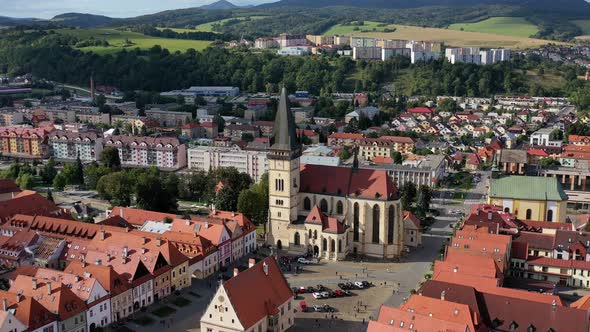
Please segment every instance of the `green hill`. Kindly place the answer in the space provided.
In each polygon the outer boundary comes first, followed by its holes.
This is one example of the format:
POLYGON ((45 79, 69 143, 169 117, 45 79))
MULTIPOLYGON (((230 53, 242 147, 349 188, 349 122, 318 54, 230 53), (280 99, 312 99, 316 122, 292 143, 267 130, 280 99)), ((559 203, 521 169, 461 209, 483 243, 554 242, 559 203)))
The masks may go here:
POLYGON ((536 34, 539 30, 537 26, 528 21, 522 17, 493 17, 485 20, 473 23, 461 23, 451 24, 448 28, 453 30, 457 30, 473 32, 479 32, 526 38, 536 34))

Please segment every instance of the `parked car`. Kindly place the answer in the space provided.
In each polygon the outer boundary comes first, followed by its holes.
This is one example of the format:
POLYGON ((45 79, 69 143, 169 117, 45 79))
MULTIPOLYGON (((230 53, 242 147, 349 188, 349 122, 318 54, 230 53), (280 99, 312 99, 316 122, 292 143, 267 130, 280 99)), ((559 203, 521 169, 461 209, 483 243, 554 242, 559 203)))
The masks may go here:
POLYGON ((297 259, 297 262, 301 264, 308 265, 308 264, 312 264, 313 263, 309 260, 305 258, 304 258, 301 257, 297 259))
POLYGON ((297 293, 301 293, 299 294, 305 293, 307 292, 307 288, 303 287, 299 287, 298 289, 297 287, 297 293))
POLYGON ((362 282, 358 281, 354 283, 355 287, 359 289, 364 289, 365 287, 362 282))
POLYGON ((311 293, 316 292, 315 288, 314 288, 310 286, 309 285, 306 289, 306 290, 307 293, 311 293))
POLYGON ((301 301, 299 307, 300 305, 300 311, 305 312, 309 309, 308 308, 305 301, 301 301))
POLYGON ((316 292, 312 293, 312 296, 316 299, 320 299, 324 298, 323 294, 319 292, 316 292))
POLYGON ((341 290, 345 290, 349 289, 347 285, 343 283, 338 283, 338 285, 337 285, 341 290))
POLYGON ((354 294, 348 290, 346 290, 342 292, 347 296, 351 296, 354 294))
POLYGON ((330 298, 330 293, 326 291, 320 293, 323 298, 330 298))
POLYGON ((327 290, 327 288, 320 284, 319 283, 316 287, 319 292, 322 292, 327 290))
POLYGON ((367 281, 361 281, 362 284, 364 288, 368 288, 372 286, 373 286, 373 284, 367 281))
POLYGON ((323 311, 323 307, 322 307, 318 305, 313 305, 313 310, 317 312, 321 312, 323 311))
POLYGON ((345 294, 342 290, 338 289, 339 290, 335 290, 333 293, 334 296, 339 297, 345 296, 345 294))
POLYGON ((324 304, 323 309, 326 312, 333 312, 336 310, 330 306, 326 304, 324 304))

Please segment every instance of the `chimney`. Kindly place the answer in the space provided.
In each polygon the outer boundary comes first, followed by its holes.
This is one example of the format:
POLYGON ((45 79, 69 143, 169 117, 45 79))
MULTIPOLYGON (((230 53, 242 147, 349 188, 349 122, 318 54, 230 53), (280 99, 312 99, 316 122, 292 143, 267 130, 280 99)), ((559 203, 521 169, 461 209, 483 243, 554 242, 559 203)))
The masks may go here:
POLYGON ((446 291, 443 290, 440 295, 440 298, 443 302, 445 299, 445 297, 446 291))
POLYGON ((156 240, 156 246, 159 247, 160 247, 162 243, 162 240, 159 236, 156 240))
POLYGON ((36 290, 38 285, 37 284, 37 280, 36 278, 32 278, 32 289, 35 290, 36 290))
POLYGON ((488 220, 491 221, 492 219, 492 212, 490 212, 492 211, 488 212, 488 220))
POLYGON ((119 214, 121 218, 124 218, 124 209, 125 208, 121 207, 119 209, 119 214))
POLYGON ((6 298, 3 298, 2 303, 3 301, 3 310, 6 311, 8 310, 8 303, 6 298))
POLYGON ((186 220, 185 222, 186 226, 190 226, 190 220, 186 220))
POLYGON ((125 227, 125 232, 129 232, 130 230, 129 226, 125 227))
POLYGON ((238 268, 234 268, 233 271, 233 276, 235 277, 239 274, 239 270, 238 268))
POLYGON ((47 283, 47 294, 50 295, 51 295, 51 283, 49 280, 47 283))
POLYGON ((74 280, 75 278, 75 282, 79 282, 80 281, 80 277, 77 275, 75 275, 74 280))
POLYGON ((86 266, 86 260, 84 255, 82 255, 81 260, 82 267, 85 268, 86 266))
POLYGON ((142 243, 144 246, 147 242, 147 238, 146 237, 142 237, 142 243))
POLYGON ((17 295, 17 303, 21 303, 20 302, 22 298, 22 292, 18 292, 17 295))
POLYGON ((109 263, 111 259, 111 254, 109 253, 107 253, 107 263, 109 263))
POLYGON ((146 253, 146 248, 144 247, 141 248, 141 253, 144 254, 146 253))
POLYGON ((250 258, 248 262, 248 268, 252 268, 256 263, 256 260, 254 258, 250 258))
POLYGON ((123 258, 127 258, 128 254, 128 246, 124 246, 123 248, 122 255, 123 258))
POLYGON ((266 276, 270 275, 269 274, 268 265, 265 261, 263 264, 263 270, 266 276))
POLYGON ((458 271, 458 266, 455 266, 453 270, 454 273, 457 273, 458 271))
POLYGON ((101 259, 96 259, 95 261, 95 265, 101 265, 102 262, 101 259))
POLYGON ((102 229, 100 231, 100 240, 103 241, 105 240, 105 231, 106 230, 102 229))
POLYGON ((555 299, 552 301, 551 307, 552 305, 552 309, 554 312, 557 308, 557 303, 555 299))

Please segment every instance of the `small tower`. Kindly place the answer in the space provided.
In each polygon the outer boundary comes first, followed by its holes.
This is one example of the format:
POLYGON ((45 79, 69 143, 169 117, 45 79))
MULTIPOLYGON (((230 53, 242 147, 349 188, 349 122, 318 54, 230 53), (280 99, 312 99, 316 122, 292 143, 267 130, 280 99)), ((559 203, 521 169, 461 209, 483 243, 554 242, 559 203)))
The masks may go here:
POLYGON ((276 245, 279 250, 288 246, 289 239, 288 226, 297 220, 299 203, 298 197, 300 182, 300 172, 299 167, 302 148, 297 136, 294 118, 290 108, 287 92, 283 87, 281 93, 272 135, 270 139, 270 150, 268 155, 269 169, 269 222, 267 244, 276 245))

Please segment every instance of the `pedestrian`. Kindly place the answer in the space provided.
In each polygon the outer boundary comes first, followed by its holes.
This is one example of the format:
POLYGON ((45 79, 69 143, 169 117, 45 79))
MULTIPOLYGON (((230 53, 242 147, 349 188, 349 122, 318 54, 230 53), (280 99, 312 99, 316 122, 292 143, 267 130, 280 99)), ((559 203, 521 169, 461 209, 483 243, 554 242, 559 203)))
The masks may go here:
POLYGON ((365 318, 363 318, 362 323, 363 324, 365 324, 365 318))

